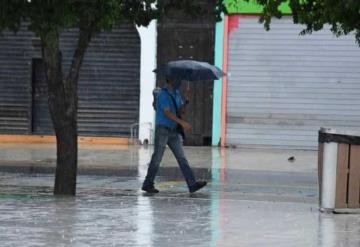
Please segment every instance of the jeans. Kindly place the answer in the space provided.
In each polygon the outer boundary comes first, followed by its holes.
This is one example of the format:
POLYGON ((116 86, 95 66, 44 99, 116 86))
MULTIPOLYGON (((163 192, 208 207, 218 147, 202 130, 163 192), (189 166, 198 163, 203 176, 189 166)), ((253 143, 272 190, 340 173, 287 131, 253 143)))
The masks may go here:
POLYGON ((182 145, 182 141, 177 131, 161 125, 157 125, 155 133, 155 143, 154 152, 152 156, 151 161, 148 168, 147 175, 143 184, 143 187, 149 187, 154 186, 155 177, 159 169, 160 164, 167 144, 175 156, 175 157, 181 170, 184 177, 188 186, 189 187, 193 186, 196 181, 192 170, 189 165, 184 153, 182 145))

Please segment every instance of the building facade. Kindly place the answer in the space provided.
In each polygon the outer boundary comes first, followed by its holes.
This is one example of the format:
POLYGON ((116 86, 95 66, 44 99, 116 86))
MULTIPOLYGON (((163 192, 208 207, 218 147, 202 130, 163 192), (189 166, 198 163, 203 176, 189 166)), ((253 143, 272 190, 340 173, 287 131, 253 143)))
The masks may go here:
MULTIPOLYGON (((155 126, 152 89, 163 84, 162 78, 157 78, 153 71, 159 64, 178 59, 195 59, 213 63, 225 71, 227 76, 214 82, 203 82, 191 85, 191 111, 184 117, 193 124, 194 130, 189 135, 189 145, 225 145, 303 149, 317 149, 317 133, 321 126, 349 130, 358 130, 360 126, 360 102, 357 97, 360 93, 360 49, 351 35, 335 38, 327 26, 324 30, 305 36, 298 36, 303 27, 293 24, 290 15, 272 22, 270 31, 265 31, 258 19, 261 8, 245 1, 216 24, 213 19, 191 20, 176 14, 159 22, 154 21, 147 27, 136 27, 132 25, 122 25, 110 32, 102 32, 93 39, 86 54, 79 81, 79 134, 85 136, 129 137, 133 129, 135 138, 152 143, 155 126)), ((13 134, 32 134, 41 135, 53 133, 47 106, 47 94, 39 41, 24 25, 18 33, 6 32, 0 38, 0 133, 13 134)), ((76 40, 76 30, 70 30, 61 35, 61 44, 64 54, 64 68, 69 67, 76 40)), ((284 13, 291 13, 285 4, 282 8, 284 13)))
MULTIPOLYGON (((353 35, 336 38, 330 31, 329 26, 310 35, 300 36, 299 34, 303 27, 293 24, 291 16, 285 16, 279 20, 274 19, 271 24, 271 31, 265 31, 263 25, 258 23, 260 9, 256 6, 244 5, 242 9, 236 9, 236 13, 224 17, 223 22, 217 27, 217 39, 223 43, 216 48, 216 56, 223 58, 216 61, 229 75, 220 82, 213 94, 220 98, 222 103, 214 105, 213 136, 214 146, 220 141, 222 145, 274 147, 296 149, 316 149, 318 132, 321 127, 350 130, 359 130, 360 102, 357 97, 360 93, 360 69, 358 65, 360 61, 360 48, 356 43, 353 35)), ((285 12, 289 10, 284 8, 285 12)))

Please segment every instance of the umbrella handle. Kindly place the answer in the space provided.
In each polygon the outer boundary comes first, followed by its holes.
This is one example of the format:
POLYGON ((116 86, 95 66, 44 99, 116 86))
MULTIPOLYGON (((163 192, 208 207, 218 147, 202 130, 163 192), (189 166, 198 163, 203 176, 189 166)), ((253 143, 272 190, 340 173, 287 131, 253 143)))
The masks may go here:
POLYGON ((191 82, 187 81, 187 87, 186 91, 184 95, 186 100, 188 101, 190 96, 190 83, 191 82))

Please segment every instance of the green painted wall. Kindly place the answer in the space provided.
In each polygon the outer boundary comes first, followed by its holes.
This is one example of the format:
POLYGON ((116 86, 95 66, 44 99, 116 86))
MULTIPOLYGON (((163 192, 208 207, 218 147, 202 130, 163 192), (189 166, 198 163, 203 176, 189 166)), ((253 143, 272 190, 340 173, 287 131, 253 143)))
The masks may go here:
MULTIPOLYGON (((258 5, 255 0, 251 0, 248 2, 244 1, 240 1, 240 3, 236 4, 234 3, 238 1, 239 0, 225 0, 225 3, 230 14, 257 14, 262 12, 262 6, 258 5)), ((291 10, 287 3, 282 3, 284 4, 280 5, 280 10, 285 14, 291 14, 291 10)))

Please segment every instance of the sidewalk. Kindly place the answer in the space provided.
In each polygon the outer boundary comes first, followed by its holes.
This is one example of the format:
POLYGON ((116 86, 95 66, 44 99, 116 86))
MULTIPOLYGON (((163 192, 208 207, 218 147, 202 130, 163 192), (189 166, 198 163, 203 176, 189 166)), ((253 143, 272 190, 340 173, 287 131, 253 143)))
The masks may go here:
MULTIPOLYGON (((222 149, 215 147, 185 147, 185 152, 192 167, 209 169, 214 167, 235 170, 277 171, 280 172, 308 172, 312 173, 316 172, 317 166, 317 151, 311 151, 288 150, 266 149, 222 149), (295 157, 293 161, 287 160, 291 157, 295 157)), ((94 145, 79 145, 78 165, 80 169, 102 168, 105 169, 136 169, 140 166, 146 165, 150 160, 153 149, 152 146, 145 147, 141 146, 101 145, 94 145)), ((0 168, 9 165, 27 167, 54 167, 56 162, 56 149, 55 144, 38 144, 0 143, 0 168)), ((167 149, 164 156, 161 167, 177 167, 176 161, 169 149, 167 149)))
MULTIPOLYGON (((213 189, 221 191, 226 198, 242 198, 254 200, 267 200, 317 203, 317 152, 312 151, 261 149, 224 149, 209 147, 185 147, 185 152, 197 178, 207 180, 213 185, 213 189), (289 157, 294 157, 293 161, 289 161, 289 157)), ((147 165, 151 158, 153 147, 104 145, 79 145, 79 175, 91 175, 115 177, 126 177, 134 182, 121 185, 129 190, 140 187, 147 170, 147 165)), ((54 174, 56 162, 56 152, 54 144, 0 144, 0 172, 40 174, 54 174)), ((162 182, 158 185, 163 189, 172 191, 176 190, 181 191, 186 190, 182 175, 175 159, 169 149, 167 149, 160 168, 158 180, 162 182)))

